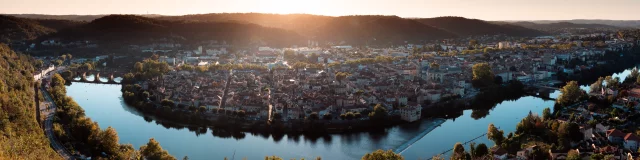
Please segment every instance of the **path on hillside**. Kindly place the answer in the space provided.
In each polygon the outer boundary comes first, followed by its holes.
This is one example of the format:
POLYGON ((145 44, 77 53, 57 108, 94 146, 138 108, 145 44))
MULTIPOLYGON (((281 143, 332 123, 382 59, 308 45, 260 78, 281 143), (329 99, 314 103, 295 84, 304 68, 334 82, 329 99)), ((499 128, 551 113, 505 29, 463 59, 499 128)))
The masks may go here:
POLYGON ((41 90, 42 94, 44 98, 47 101, 44 103, 48 104, 48 107, 41 109, 43 110, 43 114, 41 114, 45 117, 44 128, 45 133, 49 140, 52 147, 59 155, 65 159, 70 160, 71 160, 75 159, 67 149, 66 149, 62 143, 57 140, 53 131, 53 120, 55 116, 56 106, 49 94, 49 93, 42 89, 41 90))

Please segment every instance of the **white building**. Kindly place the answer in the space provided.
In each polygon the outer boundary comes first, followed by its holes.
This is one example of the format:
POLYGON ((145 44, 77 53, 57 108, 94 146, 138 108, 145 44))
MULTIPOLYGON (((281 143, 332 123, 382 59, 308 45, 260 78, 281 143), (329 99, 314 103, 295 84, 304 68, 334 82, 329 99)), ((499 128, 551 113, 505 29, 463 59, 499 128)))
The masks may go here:
POLYGON ((420 104, 413 102, 409 102, 406 107, 401 108, 400 111, 401 119, 409 122, 413 122, 419 120, 421 117, 421 110, 422 108, 420 104))

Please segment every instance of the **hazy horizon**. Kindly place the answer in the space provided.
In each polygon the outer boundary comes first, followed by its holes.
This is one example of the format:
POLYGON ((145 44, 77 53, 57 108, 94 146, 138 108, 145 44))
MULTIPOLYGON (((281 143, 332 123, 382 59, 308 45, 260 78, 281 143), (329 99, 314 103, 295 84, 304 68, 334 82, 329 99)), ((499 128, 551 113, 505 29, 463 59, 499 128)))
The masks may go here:
POLYGON ((522 21, 549 20, 573 20, 577 19, 592 20, 640 20, 640 10, 636 10, 640 5, 640 1, 634 0, 613 0, 605 2, 594 0, 565 0, 561 1, 549 0, 526 1, 496 0, 469 1, 465 0, 362 0, 273 0, 269 1, 257 0, 237 0, 233 1, 213 0, 121 0, 104 1, 60 0, 53 3, 40 0, 0 0, 4 5, 0 6, 0 13, 5 14, 36 14, 59 15, 98 15, 121 14, 135 14, 139 15, 154 14, 171 16, 195 14, 224 13, 258 13, 281 14, 306 14, 330 16, 365 15, 392 15, 407 18, 426 18, 448 16, 454 16, 485 20, 522 21))
MULTIPOLYGON (((308 15, 325 16, 333 17, 348 16, 360 16, 373 15, 375 14, 368 14, 348 15, 344 15, 336 16, 315 14, 305 13, 288 13, 284 14, 278 13, 251 12, 222 12, 214 13, 216 12, 208 13, 185 14, 179 15, 153 14, 154 13, 144 14, 129 14, 125 13, 119 14, 121 13, 101 14, 51 14, 29 13, 1 13, 0 11, 0 15, 37 15, 60 16, 95 16, 118 15, 132 15, 143 16, 147 15, 168 16, 179 16, 192 15, 215 14, 250 14, 248 13, 262 14, 288 15, 304 14, 308 15)), ((490 20, 478 18, 468 17, 463 18, 476 19, 491 21, 514 21, 512 22, 519 21, 560 21, 583 20, 600 20, 623 21, 640 21, 640 18, 636 19, 631 19, 627 20, 623 19, 558 19, 554 20, 546 19, 529 19, 515 20, 511 19, 497 20, 490 20)), ((428 17, 402 17, 400 16, 398 17, 411 19, 414 18, 426 18, 449 17, 462 17, 464 16, 448 16, 444 16, 428 17)), ((398 16, 396 15, 375 15, 377 16, 398 16)))

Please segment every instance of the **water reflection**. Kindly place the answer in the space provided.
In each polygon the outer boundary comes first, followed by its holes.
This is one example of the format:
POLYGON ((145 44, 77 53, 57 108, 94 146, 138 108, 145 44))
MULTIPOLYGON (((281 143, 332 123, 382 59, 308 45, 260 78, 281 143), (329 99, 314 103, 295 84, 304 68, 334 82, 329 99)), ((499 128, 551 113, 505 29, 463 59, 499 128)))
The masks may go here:
MULTIPOLYGON (((78 83, 74 83, 67 88, 69 96, 73 97, 85 110, 87 116, 99 123, 102 128, 112 126, 118 131, 121 143, 130 143, 137 147, 145 144, 149 138, 154 137, 173 155, 180 157, 187 155, 191 159, 221 159, 232 156, 235 151, 238 157, 247 157, 247 159, 262 159, 267 155, 278 155, 286 159, 295 158, 312 158, 320 155, 325 159, 358 159, 366 153, 379 149, 394 149, 403 144, 431 126, 429 120, 373 131, 360 133, 336 134, 316 136, 300 134, 274 134, 259 132, 241 132, 223 128, 199 127, 187 127, 183 125, 168 122, 150 115, 145 115, 134 108, 124 104, 120 91, 120 85, 113 85, 78 83)), ((479 105, 469 110, 454 110, 447 114, 448 120, 443 124, 409 147, 403 154, 406 159, 426 158, 450 148, 458 141, 466 141, 485 132, 488 124, 493 123, 505 130, 505 134, 515 130, 516 123, 530 111, 541 114, 542 109, 553 106, 553 101, 528 96, 526 97, 514 98, 510 101, 493 102, 479 105)), ((475 142, 492 145, 491 141, 482 137, 475 142)), ((547 94, 541 94, 540 97, 557 97, 558 92, 552 92, 547 94)), ((615 75, 623 77, 627 75, 626 71, 615 75)), ((450 104, 452 107, 459 104, 450 104)))

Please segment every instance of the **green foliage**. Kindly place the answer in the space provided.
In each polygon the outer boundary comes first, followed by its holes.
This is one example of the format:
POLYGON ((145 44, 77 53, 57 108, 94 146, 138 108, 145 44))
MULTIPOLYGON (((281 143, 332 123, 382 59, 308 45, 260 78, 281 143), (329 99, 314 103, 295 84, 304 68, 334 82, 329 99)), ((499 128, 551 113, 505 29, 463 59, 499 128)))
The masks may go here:
POLYGON ((172 156, 165 150, 160 146, 159 142, 158 142, 153 138, 151 138, 147 144, 140 147, 141 156, 145 159, 150 160, 176 160, 176 158, 172 156))
POLYGON ((568 153, 566 160, 581 160, 581 158, 579 152, 578 152, 575 150, 570 150, 568 153))
POLYGON ((337 72, 336 74, 335 72, 335 77, 338 82, 341 82, 349 76, 352 74, 345 72, 337 72))
POLYGON ((312 112, 309 116, 308 118, 311 120, 318 120, 319 118, 319 116, 317 112, 312 112))
POLYGON ((266 156, 264 160, 283 160, 283 159, 277 156, 266 156))
POLYGON ((590 160, 603 160, 604 159, 604 155, 603 155, 599 153, 595 153, 597 154, 593 154, 590 156, 590 160))
POLYGON ((551 119, 552 115, 550 109, 551 108, 546 107, 548 108, 543 109, 543 114, 542 112, 543 118, 542 116, 543 120, 544 120, 546 121, 551 119))
POLYGON ((582 140, 583 137, 581 132, 580 131, 580 127, 578 124, 574 123, 562 123, 559 128, 558 131, 558 136, 567 140, 578 141, 582 140))
MULTIPOLYGON (((147 59, 146 59, 142 62, 137 62, 134 66, 134 75, 139 75, 141 79, 137 79, 139 80, 143 80, 163 75, 169 71, 169 65, 165 62, 160 62, 151 58, 147 59)), ((192 66, 183 65, 181 68, 184 66, 190 67, 189 70, 193 70, 192 66)), ((130 76, 125 75, 125 80, 129 81, 130 78, 126 78, 130 76)))
POLYGON ((614 155, 605 155, 604 158, 604 160, 615 160, 616 159, 614 155))
MULTIPOLYGON (((13 52, 8 46, 0 43, 0 159, 62 159, 49 146, 49 142, 42 130, 39 126, 35 118, 36 110, 34 99, 35 93, 33 88, 34 84, 32 75, 35 71, 34 65, 36 60, 26 55, 13 52)), ((61 127, 58 125, 56 134, 65 134, 61 131, 61 127)))
POLYGON ((491 69, 491 66, 487 63, 478 63, 473 65, 472 69, 473 75, 473 85, 478 88, 482 87, 486 87, 491 85, 493 84, 495 75, 493 73, 491 69))
POLYGON ((475 148, 475 153, 473 153, 474 157, 481 157, 485 156, 489 154, 489 150, 487 146, 483 143, 478 144, 475 148))
POLYGON ((455 144, 452 151, 452 155, 451 158, 454 159, 464 159, 466 153, 464 147, 461 143, 459 143, 459 142, 455 144))
POLYGON ((374 58, 364 58, 353 60, 346 61, 345 64, 352 65, 356 65, 360 64, 364 65, 368 64, 385 63, 389 63, 393 62, 396 58, 389 56, 378 56, 374 58))
POLYGON ((369 116, 371 120, 375 120, 377 121, 386 119, 388 115, 388 113, 385 107, 380 104, 377 104, 374 108, 373 112, 369 113, 368 117, 369 116))
POLYGON ((496 128, 492 122, 491 124, 489 124, 487 135, 488 139, 492 140, 497 145, 501 145, 504 140, 504 132, 503 130, 499 130, 497 127, 496 128))
POLYGON ((395 153, 391 150, 384 151, 382 150, 377 150, 373 152, 365 154, 361 159, 364 160, 404 160, 404 156, 403 158, 400 154, 395 153))
POLYGON ((620 79, 617 77, 613 78, 612 76, 609 76, 605 77, 605 79, 606 87, 612 89, 617 89, 620 83, 620 79))
POLYGON ((604 81, 604 78, 602 77, 600 77, 597 81, 590 85, 590 92, 592 92, 596 93, 600 91, 603 87, 602 85, 604 81))
POLYGON ((578 102, 580 98, 584 95, 582 90, 580 89, 578 84, 577 81, 569 81, 564 87, 560 89, 561 94, 558 97, 556 101, 558 103, 561 105, 569 105, 578 102))
POLYGON ((40 36, 55 32, 55 30, 41 25, 36 21, 29 19, 10 16, 0 15, 0 24, 2 24, 0 27, 0 43, 10 43, 13 41, 18 41, 31 40, 35 39, 40 36))
POLYGON ((640 73, 638 69, 639 68, 633 68, 630 73, 625 79, 624 83, 630 83, 628 82, 632 83, 638 81, 638 79, 636 78, 640 77, 640 73))

